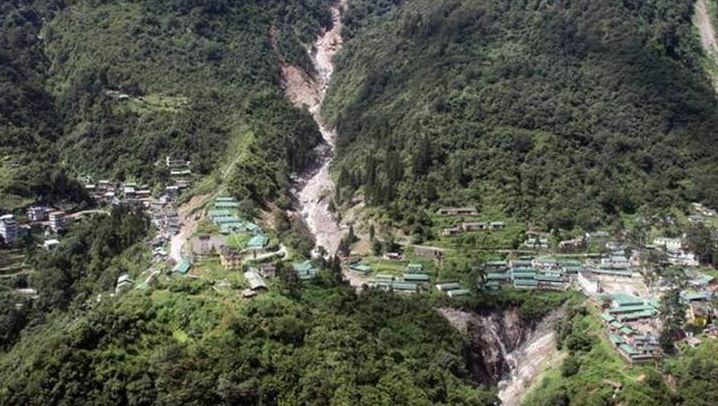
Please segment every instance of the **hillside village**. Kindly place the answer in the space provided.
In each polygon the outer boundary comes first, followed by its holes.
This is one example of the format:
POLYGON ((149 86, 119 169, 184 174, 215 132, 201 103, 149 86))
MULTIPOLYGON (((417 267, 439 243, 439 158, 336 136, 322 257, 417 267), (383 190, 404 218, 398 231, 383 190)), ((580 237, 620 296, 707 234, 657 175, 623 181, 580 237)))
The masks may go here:
MULTIPOLYGON (((422 244, 380 244, 377 236, 372 253, 340 253, 341 271, 357 290, 375 288, 402 294, 442 295, 451 299, 508 289, 564 292, 577 291, 585 295, 602 323, 605 336, 629 365, 659 362, 663 355, 659 339, 663 328, 661 314, 663 296, 677 288, 685 318, 680 334, 685 345, 694 346, 718 336, 714 295, 718 288, 717 271, 702 266, 697 253, 691 252, 685 231, 676 235, 681 228, 702 225, 714 230, 715 211, 695 203, 682 226, 671 218, 657 219, 649 234, 637 241, 626 232, 615 234, 599 230, 561 239, 553 233, 520 230, 511 220, 488 218, 473 207, 439 208, 435 214, 436 239, 422 244), (506 236, 518 232, 524 237, 516 245, 482 252, 481 257, 467 256, 460 241, 484 238, 492 245, 506 244, 506 236), (673 229, 673 237, 660 234, 660 229, 673 229), (456 267, 463 262, 463 271, 456 267)), ((174 277, 208 280, 219 290, 236 290, 239 298, 250 299, 274 288, 274 279, 288 272, 300 283, 312 281, 327 263, 299 256, 279 241, 276 233, 259 225, 256 219, 246 216, 237 200, 229 196, 215 195, 193 215, 200 225, 180 246, 181 258, 172 258, 170 244, 184 226, 175 208, 181 193, 191 185, 190 163, 167 157, 165 164, 171 172, 171 185, 158 192, 147 185, 101 180, 85 185, 98 207, 73 212, 48 205, 28 207, 22 214, 4 214, 0 219, 0 235, 8 248, 3 251, 2 277, 18 276, 31 271, 25 267, 22 246, 26 241, 38 241, 41 249, 51 251, 61 244, 65 230, 86 216, 107 215, 112 207, 123 204, 139 205, 148 214, 155 231, 147 243, 152 252, 152 265, 141 275, 123 274, 117 279, 114 295, 133 289, 149 289, 161 278, 174 277)), ((28 287, 16 289, 19 295, 36 298, 43 293, 28 287)))

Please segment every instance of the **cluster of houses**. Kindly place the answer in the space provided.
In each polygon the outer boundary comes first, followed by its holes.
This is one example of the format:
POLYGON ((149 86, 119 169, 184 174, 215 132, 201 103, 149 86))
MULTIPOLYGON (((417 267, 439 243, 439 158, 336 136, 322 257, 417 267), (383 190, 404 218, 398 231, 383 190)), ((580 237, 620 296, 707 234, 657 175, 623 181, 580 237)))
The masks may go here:
MULTIPOLYGON (((119 204, 122 200, 142 202, 147 208, 150 203, 152 193, 149 185, 140 185, 133 181, 118 182, 106 179, 99 180, 95 182, 89 177, 85 179, 85 188, 88 193, 95 201, 110 204, 119 204)), ((191 184, 192 173, 190 168, 191 162, 186 160, 177 159, 167 156, 165 160, 165 164, 170 173, 170 178, 172 183, 165 188, 165 194, 171 198, 176 198, 182 190, 188 188, 191 184)))
POLYGON ((124 182, 118 182, 107 180, 100 180, 96 183, 89 182, 85 184, 85 188, 90 196, 96 201, 114 205, 119 204, 122 200, 142 202, 146 206, 150 203, 151 191, 148 185, 139 185, 135 182, 130 181, 124 182))
MULTIPOLYGON (((609 234, 604 231, 594 231, 570 239, 559 241, 558 246, 558 251, 565 253, 577 252, 585 250, 590 242, 602 244, 608 240, 609 234)), ((527 231, 525 240, 522 244, 523 248, 531 250, 548 250, 550 246, 549 234, 535 231, 527 231)))
POLYGON ((695 211, 697 215, 707 217, 716 217, 717 213, 716 210, 706 207, 699 203, 695 202, 691 204, 691 205, 694 211, 695 211))
MULTIPOLYGON (((424 290, 428 290, 431 285, 431 277, 429 272, 423 269, 423 265, 416 263, 409 263, 401 275, 395 275, 383 273, 376 274, 368 286, 399 292, 413 293, 424 290)), ((445 281, 435 285, 440 292, 444 292, 447 296, 452 297, 464 296, 470 293, 468 289, 463 289, 459 283, 454 281, 445 281)), ((360 263, 349 266, 352 271, 368 274, 374 271, 368 266, 360 263)))
POLYGON ((484 264, 484 288, 489 289, 499 289, 504 286, 512 286, 517 289, 540 290, 566 290, 570 285, 571 280, 570 276, 575 274, 583 267, 580 262, 569 259, 559 259, 552 257, 541 257, 535 258, 524 257, 511 261, 491 261, 484 264))
POLYGON ((165 160, 165 164, 170 173, 170 179, 174 182, 170 185, 166 186, 166 193, 172 196, 176 196, 183 190, 190 186, 192 181, 191 162, 187 160, 179 159, 167 156, 165 160))
POLYGON ((5 244, 11 245, 21 239, 30 232, 33 227, 38 227, 46 230, 46 232, 59 233, 66 229, 69 221, 67 214, 63 211, 43 206, 35 206, 27 209, 26 213, 25 220, 20 220, 13 214, 5 214, 0 217, 0 235, 5 244))
POLYGON ((661 357, 661 352, 658 341, 659 322, 657 318, 659 305, 657 299, 644 299, 625 293, 615 293, 617 294, 593 296, 594 300, 601 301, 597 304, 602 307, 601 319, 604 324, 606 335, 622 356, 631 364, 637 364, 649 362, 653 362, 661 357))
POLYGON ((549 248, 549 239, 547 235, 543 233, 531 232, 526 232, 526 238, 522 245, 525 248, 535 250, 545 250, 549 248))
POLYGON ((505 223, 500 221, 491 221, 489 222, 462 222, 454 226, 443 229, 441 233, 442 236, 452 236, 464 233, 471 232, 493 231, 497 231, 505 229, 505 223))
MULTIPOLYGON (((442 236, 452 236, 469 232, 496 231, 501 230, 505 228, 505 223, 500 221, 474 222, 460 222, 451 227, 444 228, 441 233, 442 236)), ((479 213, 477 209, 473 207, 445 207, 437 210, 437 215, 445 217, 475 217, 479 215, 479 213)))
POLYGON ((696 255, 685 248, 684 240, 685 236, 680 238, 660 237, 654 239, 652 244, 648 248, 658 249, 666 253, 669 263, 681 266, 695 267, 700 265, 699 261, 696 255))
MULTIPOLYGON (((684 270, 688 280, 686 288, 682 290, 680 296, 681 302, 687 306, 687 321, 693 325, 701 328, 710 327, 711 323, 715 321, 717 314, 716 310, 713 305, 713 299, 718 291, 718 280, 713 276, 689 270, 684 270)), ((713 330, 718 330, 714 325, 713 330)))
POLYGON ((219 229, 222 234, 226 235, 234 233, 243 233, 248 232, 257 235, 263 234, 262 229, 257 225, 251 222, 239 218, 236 213, 240 205, 233 197, 217 197, 215 201, 212 209, 208 211, 208 216, 219 229))
POLYGON ((244 220, 238 217, 236 213, 240 205, 233 197, 216 197, 213 208, 208 211, 208 215, 211 220, 220 230, 221 234, 226 235, 236 233, 248 233, 252 234, 244 249, 253 251, 255 253, 262 251, 270 240, 265 234, 261 227, 249 221, 244 220))
MULTIPOLYGON (((429 287, 431 280, 429 273, 424 270, 422 264, 408 264, 402 275, 397 276, 389 274, 379 274, 375 275, 373 282, 369 284, 370 286, 393 291, 413 293, 429 287)), ((355 265, 350 268, 356 271, 362 271, 359 265, 355 265)), ((372 272, 370 268, 366 273, 372 272)))

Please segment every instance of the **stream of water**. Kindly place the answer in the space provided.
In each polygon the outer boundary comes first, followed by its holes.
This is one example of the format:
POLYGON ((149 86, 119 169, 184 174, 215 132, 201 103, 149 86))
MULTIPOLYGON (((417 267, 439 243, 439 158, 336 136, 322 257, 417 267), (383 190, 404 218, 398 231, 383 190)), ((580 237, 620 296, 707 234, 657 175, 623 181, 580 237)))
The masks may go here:
POLYGON ((346 6, 346 0, 341 0, 337 6, 332 9, 333 21, 333 27, 321 35, 315 43, 313 51, 310 53, 316 73, 315 78, 307 78, 305 74, 302 80, 288 81, 290 88, 293 82, 298 89, 287 89, 296 94, 312 94, 308 97, 303 97, 302 102, 308 106, 310 112, 318 126, 324 141, 316 151, 319 158, 318 166, 306 178, 300 182, 300 187, 297 193, 301 214, 310 230, 316 238, 316 247, 313 255, 319 255, 318 247, 323 247, 328 254, 333 254, 337 251, 343 232, 334 215, 329 209, 329 203, 334 186, 329 170, 333 160, 336 134, 334 129, 325 124, 321 113, 321 109, 334 68, 334 57, 341 48, 342 43, 341 30, 341 15, 346 6))

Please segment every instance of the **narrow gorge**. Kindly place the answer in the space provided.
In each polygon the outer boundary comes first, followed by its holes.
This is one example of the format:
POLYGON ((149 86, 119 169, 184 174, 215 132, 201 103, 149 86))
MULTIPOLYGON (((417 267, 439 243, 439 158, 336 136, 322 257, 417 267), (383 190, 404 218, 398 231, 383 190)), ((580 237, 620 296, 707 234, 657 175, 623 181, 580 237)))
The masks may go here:
POLYGON ((316 122, 324 141, 316 148, 317 163, 300 176, 295 188, 295 195, 300 213, 316 240, 316 247, 313 253, 316 257, 322 253, 320 247, 328 254, 333 254, 337 251, 343 232, 329 206, 330 196, 335 187, 329 173, 333 161, 336 131, 324 122, 321 111, 322 106, 334 69, 334 57, 342 47, 342 29, 341 16, 347 5, 347 0, 341 0, 332 9, 332 26, 322 34, 308 51, 315 71, 310 74, 295 66, 285 65, 282 69, 285 92, 289 100, 298 108, 307 108, 316 122))
POLYGON ((554 328, 555 323, 566 314, 563 307, 552 312, 535 325, 528 323, 521 318, 517 309, 481 314, 445 308, 439 310, 453 326, 466 335, 468 344, 463 355, 469 371, 477 383, 499 387, 499 397, 504 405, 519 405, 524 394, 537 380, 542 371, 548 366, 558 367, 561 355, 557 349, 554 328))

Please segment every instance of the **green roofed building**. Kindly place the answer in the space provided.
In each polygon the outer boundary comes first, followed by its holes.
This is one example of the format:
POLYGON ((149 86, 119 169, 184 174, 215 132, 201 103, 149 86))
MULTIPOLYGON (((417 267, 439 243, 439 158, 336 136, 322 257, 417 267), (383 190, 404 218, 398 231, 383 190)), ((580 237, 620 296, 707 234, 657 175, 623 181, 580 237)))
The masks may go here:
POLYGON ((601 319, 606 323, 610 323, 615 320, 614 316, 613 316, 606 312, 605 312, 601 314, 601 319))
POLYGON ((209 210, 208 215, 212 220, 219 218, 232 217, 232 212, 228 210, 209 210))
POLYGON ((224 217, 225 216, 221 217, 213 218, 214 222, 218 225, 234 223, 242 225, 244 223, 242 220, 235 216, 228 216, 224 217))
POLYGON ((241 205, 237 202, 215 202, 214 208, 217 209, 238 209, 241 205))
POLYGON ((216 197, 215 202, 236 202, 236 201, 233 197, 227 196, 218 196, 220 197, 216 197))
POLYGON ((535 279, 537 273, 534 271, 512 270, 510 275, 515 279, 513 280, 522 279, 531 279, 531 280, 535 279))
POLYGON ((313 278, 316 275, 317 271, 309 260, 293 264, 292 267, 295 273, 296 273, 300 280, 304 280, 313 278))
POLYGON ((622 329, 624 326, 620 321, 614 320, 609 323, 610 326, 615 329, 618 330, 622 329))
POLYGON ((621 344, 619 347, 622 351, 628 355, 632 355, 637 353, 633 347, 631 345, 627 344, 623 343, 625 344, 621 344))
POLYGON ((487 281, 507 281, 511 280, 511 273, 509 272, 488 272, 485 277, 487 281))
POLYGON ((412 292, 416 291, 417 287, 417 284, 405 282, 393 282, 391 285, 392 289, 400 291, 412 292))
POLYGON ((452 297, 464 296, 468 295, 470 292, 469 290, 465 289, 454 289, 456 290, 451 290, 447 292, 447 294, 448 296, 454 298, 452 297))
POLYGON ((611 300, 613 301, 616 306, 627 306, 642 305, 644 304, 644 300, 635 296, 629 294, 623 293, 618 293, 610 296, 611 300))
POLYGON ((622 314, 633 313, 637 312, 652 311, 656 309, 649 305, 641 305, 630 305, 615 307, 608 310, 611 314, 617 315, 615 314, 622 314))
POLYGON ((622 344, 625 344, 625 340, 623 336, 615 334, 612 334, 608 336, 610 340, 614 345, 618 346, 622 344))
POLYGON ((429 282, 430 280, 430 276, 425 274, 404 274, 403 276, 403 280, 409 282, 429 282))
POLYGON ((461 285, 457 282, 443 282, 445 283, 440 283, 436 285, 436 286, 439 291, 446 292, 448 291, 461 289, 461 285))
POLYGON ((349 267, 352 270, 361 273, 365 274, 365 275, 370 273, 374 270, 368 265, 360 263, 354 264, 349 267))
POLYGON ((407 265, 405 273, 422 273, 424 272, 422 264, 415 263, 411 263, 407 265))
POLYGON ((191 264, 189 260, 184 259, 178 263, 173 269, 173 272, 177 272, 184 275, 188 273, 191 268, 191 264))
POLYGON ((514 287, 518 289, 535 289, 539 286, 538 285, 536 281, 532 279, 515 279, 514 282, 514 287))
POLYGON ((264 248, 268 241, 269 240, 267 236, 263 235, 259 234, 261 235, 256 235, 251 238, 250 239, 247 244, 246 248, 255 250, 264 248))

